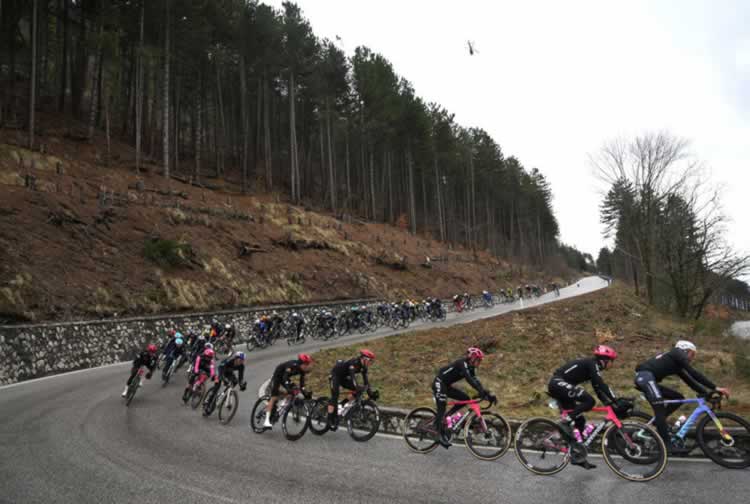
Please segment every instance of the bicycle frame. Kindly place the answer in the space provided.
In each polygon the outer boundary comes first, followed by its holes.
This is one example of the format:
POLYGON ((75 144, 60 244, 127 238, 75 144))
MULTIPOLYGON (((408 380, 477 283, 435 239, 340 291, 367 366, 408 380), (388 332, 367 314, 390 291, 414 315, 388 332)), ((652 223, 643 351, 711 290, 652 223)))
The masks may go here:
MULTIPOLYGON (((622 423, 617 416, 611 406, 604 406, 602 407, 595 407, 589 411, 596 412, 605 412, 606 416, 604 420, 599 422, 593 432, 584 440, 583 445, 588 448, 601 431, 607 427, 612 423, 616 425, 620 430, 622 427, 622 423)), ((632 441, 627 433, 623 433, 626 440, 629 445, 632 444, 632 441)), ((574 410, 561 410, 561 416, 565 416, 574 410)))
MULTIPOLYGON (((711 418, 719 430, 723 439, 727 441, 731 441, 732 437, 726 430, 705 399, 701 397, 696 398, 690 398, 675 400, 664 400, 659 403, 664 405, 671 404, 685 404, 690 403, 698 405, 681 427, 676 436, 684 440, 691 428, 703 414, 708 414, 711 418)), ((649 424, 653 424, 654 418, 649 421, 649 424)))

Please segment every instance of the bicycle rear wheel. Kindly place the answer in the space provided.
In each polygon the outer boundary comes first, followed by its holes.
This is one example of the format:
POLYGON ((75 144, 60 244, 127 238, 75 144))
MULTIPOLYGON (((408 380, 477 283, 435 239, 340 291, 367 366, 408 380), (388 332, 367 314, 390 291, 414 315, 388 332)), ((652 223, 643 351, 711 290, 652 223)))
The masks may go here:
POLYGON ((190 402, 191 402, 191 408, 195 410, 200 406, 205 397, 206 393, 206 388, 205 383, 201 383, 201 385, 196 389, 192 391, 190 402))
POLYGON ((750 423, 740 416, 727 412, 714 412, 721 426, 714 423, 709 415, 703 415, 696 428, 697 432, 697 441, 704 453, 713 461, 726 468, 739 469, 750 467, 750 423))
POLYGON ((476 457, 481 460, 490 461, 498 459, 506 453, 511 443, 511 432, 510 425, 500 414, 485 412, 480 419, 476 414, 472 413, 470 418, 466 422, 464 434, 467 449, 476 457))
POLYGON ((235 390, 231 389, 223 396, 221 401, 218 406, 218 415, 220 423, 226 425, 232 420, 238 408, 239 402, 238 394, 235 390))
POLYGON ((516 433, 514 447, 516 456, 521 464, 529 471, 541 475, 550 475, 558 473, 567 466, 570 461, 571 444, 567 436, 556 422, 545 418, 538 417, 529 419, 521 425, 516 433))
POLYGON ((138 381, 134 379, 129 386, 126 396, 126 406, 130 407, 129 406, 132 400, 135 396, 137 390, 139 386, 137 382, 138 381))
POLYGON ((434 426, 436 412, 430 408, 424 407, 413 409, 405 418, 403 425, 403 437, 408 447, 415 452, 424 454, 432 451, 439 445, 436 440, 437 432, 434 426))
POLYGON ((353 406, 346 416, 347 427, 350 435, 355 441, 362 442, 369 441, 378 431, 380 424, 380 413, 375 403, 369 400, 365 400, 359 404, 353 406))
POLYGON ((305 433, 309 424, 309 410, 304 400, 296 397, 292 402, 291 406, 287 408, 282 417, 282 429, 286 438, 291 441, 295 441, 301 438, 305 433))
POLYGON ((328 414, 327 409, 329 401, 328 397, 320 397, 313 402, 310 413, 309 429, 314 434, 319 436, 325 434, 328 430, 328 414))
POLYGON ((645 482, 653 480, 662 474, 667 464, 667 453, 666 446, 656 430, 651 426, 636 422, 624 421, 619 429, 616 424, 609 425, 602 438, 602 452, 604 460, 613 472, 622 478, 631 481, 645 482))
POLYGON ((266 431, 263 425, 266 413, 266 408, 269 402, 270 398, 269 396, 261 396, 255 403, 252 410, 250 424, 252 430, 256 433, 262 433, 266 431))

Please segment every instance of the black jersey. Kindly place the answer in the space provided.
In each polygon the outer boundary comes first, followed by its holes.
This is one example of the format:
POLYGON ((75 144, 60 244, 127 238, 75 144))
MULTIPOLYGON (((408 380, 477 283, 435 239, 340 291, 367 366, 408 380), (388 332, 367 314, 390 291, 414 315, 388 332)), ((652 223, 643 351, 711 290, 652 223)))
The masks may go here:
POLYGON ((240 361, 240 365, 235 365, 235 361, 238 360, 236 356, 231 356, 221 361, 219 365, 219 372, 220 376, 231 373, 233 376, 235 371, 237 371, 238 379, 239 383, 242 383, 244 380, 244 375, 245 367, 244 362, 240 361))
POLYGON ((475 367, 469 364, 468 358, 462 358, 455 361, 449 365, 444 367, 439 370, 436 378, 440 380, 444 385, 449 386, 456 382, 465 379, 480 395, 484 396, 486 392, 476 375, 475 367))
POLYGON ((351 380, 355 387, 357 386, 356 375, 357 373, 361 373, 365 386, 369 386, 368 371, 368 367, 363 365, 360 358, 358 357, 344 361, 337 361, 337 362, 332 369, 331 373, 337 376, 341 380, 345 380, 347 377, 351 380))
POLYGON ((568 362, 554 372, 552 379, 560 380, 573 385, 578 385, 582 383, 590 381, 596 394, 603 403, 609 403, 613 401, 615 396, 612 390, 602 379, 597 358, 590 357, 573 360, 568 362))
POLYGON ((695 391, 701 393, 716 389, 716 385, 701 373, 692 367, 689 362, 686 351, 678 348, 673 348, 672 350, 658 355, 640 364, 636 368, 636 372, 646 371, 653 374, 657 382, 659 382, 668 376, 677 375, 690 387, 695 391))
POLYGON ((282 385, 286 383, 294 376, 300 376, 300 382, 299 384, 300 388, 304 388, 305 382, 305 373, 301 368, 302 362, 296 359, 294 359, 283 363, 277 366, 274 372, 272 381, 282 385))

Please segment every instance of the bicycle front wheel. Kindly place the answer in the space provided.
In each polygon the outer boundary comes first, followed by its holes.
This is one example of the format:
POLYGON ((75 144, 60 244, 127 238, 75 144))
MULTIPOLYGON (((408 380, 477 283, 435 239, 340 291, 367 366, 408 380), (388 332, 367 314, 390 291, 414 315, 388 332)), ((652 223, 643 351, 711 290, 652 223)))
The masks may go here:
POLYGON ((206 394, 206 387, 204 382, 199 387, 192 392, 191 397, 191 409, 197 409, 203 401, 206 394))
POLYGON ((295 441, 301 438, 305 433, 309 424, 309 410, 304 400, 296 397, 292 402, 291 406, 287 408, 282 417, 282 429, 286 438, 291 441, 295 441))
POLYGON ((413 410, 406 415, 402 428, 404 440, 409 448, 415 452, 425 454, 431 452, 438 446, 438 442, 436 441, 437 431, 434 424, 436 412, 430 408, 425 407, 421 407, 413 410))
POLYGON ((545 418, 538 417, 529 419, 520 426, 516 433, 514 447, 517 459, 528 471, 541 475, 550 475, 558 473, 566 467, 570 461, 571 444, 567 436, 556 422, 545 418))
POLYGON ((319 436, 325 434, 328 430, 329 427, 328 422, 328 411, 327 411, 329 400, 327 397, 320 397, 313 402, 309 415, 310 417, 309 424, 309 428, 312 433, 319 436))
POLYGON ((220 423, 226 425, 232 420, 238 408, 239 400, 237 392, 231 388, 228 393, 223 396, 221 401, 218 406, 218 415, 220 423))
POLYGON ((739 469, 750 467, 750 423, 740 416, 726 412, 713 412, 717 418, 717 423, 708 415, 703 416, 696 427, 698 444, 707 456, 716 463, 726 468, 739 469))
POLYGON ((488 461, 497 460, 505 454, 510 446, 511 440, 511 431, 510 426, 506 420, 498 414, 488 412, 482 414, 481 418, 473 413, 466 423, 464 434, 467 449, 476 457, 482 460, 488 461))
POLYGON ((380 414, 379 410, 374 402, 367 400, 357 405, 353 406, 346 417, 348 431, 350 435, 355 441, 362 442, 369 441, 378 431, 380 424, 380 414))
POLYGON ((645 424, 635 422, 625 421, 619 429, 615 424, 609 426, 602 437, 602 452, 604 460, 613 472, 622 478, 631 481, 644 482, 653 480, 662 474, 667 464, 667 451, 664 443, 655 428, 645 424))
POLYGON ((132 400, 135 396, 136 392, 138 388, 138 385, 136 381, 133 381, 129 387, 126 396, 126 406, 130 407, 129 406, 132 400))

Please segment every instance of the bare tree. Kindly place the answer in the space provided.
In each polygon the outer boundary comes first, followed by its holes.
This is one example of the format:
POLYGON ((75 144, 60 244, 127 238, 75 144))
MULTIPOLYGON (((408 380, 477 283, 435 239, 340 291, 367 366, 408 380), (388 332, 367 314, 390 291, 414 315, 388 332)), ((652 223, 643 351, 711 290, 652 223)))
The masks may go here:
POLYGON ((31 35, 32 43, 32 67, 30 83, 29 127, 29 149, 33 149, 34 145, 35 115, 36 87, 37 77, 36 79, 37 67, 37 24, 38 0, 33 0, 32 21, 32 31, 31 35))

